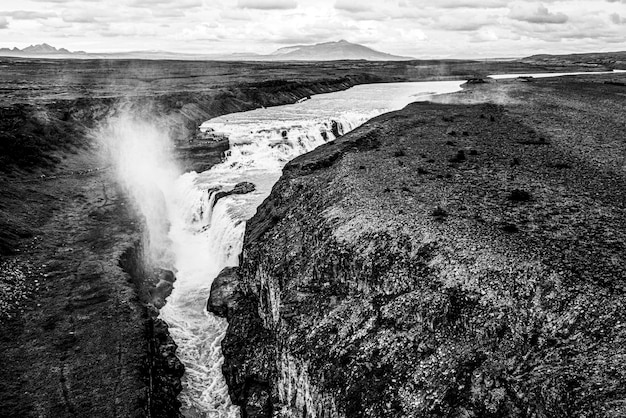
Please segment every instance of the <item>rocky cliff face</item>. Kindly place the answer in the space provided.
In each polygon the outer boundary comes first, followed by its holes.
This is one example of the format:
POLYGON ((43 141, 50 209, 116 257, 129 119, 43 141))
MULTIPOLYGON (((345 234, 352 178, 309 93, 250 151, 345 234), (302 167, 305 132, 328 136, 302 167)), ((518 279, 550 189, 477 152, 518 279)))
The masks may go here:
POLYGON ((511 82, 476 86, 460 95, 440 99, 441 104, 417 104, 373 120, 357 130, 289 163, 271 195, 248 223, 240 268, 225 270, 214 283, 208 309, 229 319, 229 330, 223 342, 224 370, 234 403, 242 405, 243 417, 384 417, 447 416, 472 417, 546 417, 621 416, 626 414, 626 344, 625 282, 626 222, 623 127, 626 102, 618 86, 594 79, 511 82))
MULTIPOLYGON (((114 174, 98 155, 89 132, 103 119, 122 108, 161 122, 164 129, 171 129, 172 138, 186 144, 178 150, 184 168, 205 169, 220 161, 228 142, 199 144, 186 141, 200 122, 221 114, 265 106, 290 103, 312 94, 347 88, 357 83, 377 80, 371 76, 342 77, 295 82, 231 83, 224 82, 201 93, 188 91, 184 77, 156 95, 124 97, 124 88, 115 91, 115 82, 102 88, 106 91, 86 90, 80 79, 78 88, 66 79, 57 83, 50 82, 54 75, 38 78, 36 74, 29 75, 30 82, 41 81, 40 89, 28 89, 31 95, 21 98, 22 71, 9 65, 0 77, 8 92, 0 101, 0 255, 0 320, 3 327, 0 396, 1 416, 134 416, 179 417, 182 365, 176 357, 176 344, 169 335, 166 324, 156 317, 172 287, 173 275, 145 266, 141 241, 143 224, 120 189, 114 174)), ((47 64, 35 62, 29 72, 49 71, 47 64)), ((123 75, 123 62, 115 64, 123 75)), ((233 193, 246 192, 244 185, 233 193)))

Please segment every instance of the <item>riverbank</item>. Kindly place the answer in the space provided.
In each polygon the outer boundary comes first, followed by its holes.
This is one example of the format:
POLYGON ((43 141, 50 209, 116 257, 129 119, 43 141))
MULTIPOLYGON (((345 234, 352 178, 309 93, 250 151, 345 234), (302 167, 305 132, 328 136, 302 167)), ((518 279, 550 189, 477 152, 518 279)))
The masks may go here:
POLYGON ((461 93, 437 98, 436 103, 419 103, 377 118, 349 134, 289 163, 272 193, 248 223, 240 269, 227 270, 215 282, 209 307, 229 320, 229 330, 223 342, 224 371, 233 399, 249 417, 292 416, 567 416, 624 416, 624 317, 623 313, 626 241, 624 110, 624 75, 601 76, 473 84, 461 93))

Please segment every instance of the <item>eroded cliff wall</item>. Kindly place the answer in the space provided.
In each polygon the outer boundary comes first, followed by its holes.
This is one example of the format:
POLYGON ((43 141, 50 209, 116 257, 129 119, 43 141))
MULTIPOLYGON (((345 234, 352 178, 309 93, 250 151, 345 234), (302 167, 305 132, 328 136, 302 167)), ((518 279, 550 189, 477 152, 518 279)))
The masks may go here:
POLYGON ((214 283, 209 309, 228 318, 229 329, 223 343, 224 369, 234 403, 242 404, 244 417, 415 417, 419 416, 522 417, 622 416, 626 414, 625 319, 626 191, 624 125, 626 121, 624 89, 607 78, 548 79, 531 83, 512 81, 473 87, 458 95, 438 99, 438 103, 411 104, 403 110, 378 117, 353 132, 289 163, 271 194, 248 224, 240 268, 226 270, 214 283))
MULTIPOLYGON (((197 83, 193 77, 175 77, 156 93, 151 81, 142 80, 142 92, 109 84, 107 74, 98 76, 102 86, 91 86, 71 77, 53 83, 54 75, 36 76, 37 68, 45 72, 52 64, 31 62, 28 82, 41 88, 21 88, 24 76, 19 62, 7 67, 0 78, 8 93, 0 101, 0 314, 3 335, 0 340, 1 364, 0 405, 5 416, 179 416, 178 396, 183 368, 175 356, 176 346, 154 307, 162 304, 174 278, 144 265, 142 236, 145 223, 122 190, 108 160, 103 162, 91 133, 101 120, 120 110, 161 122, 164 130, 171 129, 172 139, 186 140, 203 120, 225 113, 291 102, 311 94, 348 88, 356 83, 379 80, 369 75, 306 79, 295 82, 258 83, 212 78, 219 86, 197 83), (196 87, 190 93, 188 81, 196 87)), ((203 170, 220 161, 228 143, 221 143, 185 151, 184 169, 200 161, 203 170)), ((138 81, 120 69, 119 78, 130 83, 138 81)), ((165 63, 151 75, 160 81, 165 63)), ((91 77, 103 70, 97 66, 91 77)), ((81 62, 67 65, 82 67, 81 62)))

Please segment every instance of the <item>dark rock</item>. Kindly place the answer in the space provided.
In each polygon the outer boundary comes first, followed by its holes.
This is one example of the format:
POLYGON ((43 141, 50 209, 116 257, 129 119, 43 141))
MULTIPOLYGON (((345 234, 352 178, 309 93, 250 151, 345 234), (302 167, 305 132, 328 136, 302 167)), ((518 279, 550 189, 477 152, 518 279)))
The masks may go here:
POLYGON ((399 149, 394 152, 394 157, 401 157, 406 156, 406 153, 404 149, 399 149))
POLYGON ((531 196, 529 192, 523 190, 515 189, 516 190, 512 190, 508 197, 509 200, 516 202, 520 202, 527 201, 531 199, 531 196))
POLYGON ((505 223, 502 225, 502 229, 504 232, 511 233, 515 233, 519 232, 519 228, 515 224, 511 223, 505 223))
POLYGON ((172 271, 167 269, 159 268, 158 271, 159 272, 158 277, 158 281, 165 281, 170 283, 174 283, 176 279, 175 275, 172 271))
POLYGON ((459 163, 465 161, 466 161, 466 157, 465 152, 464 150, 459 150, 455 156, 449 159, 450 162, 453 163, 459 163))
POLYGON ((332 120, 331 125, 331 131, 335 137, 335 138, 339 138, 343 133, 343 129, 340 123, 334 120, 332 120))
POLYGON ((210 298, 207 302, 207 310, 221 317, 228 318, 229 314, 236 306, 242 294, 241 285, 241 279, 238 273, 238 267, 227 267, 221 271, 219 275, 214 280, 211 286, 210 298))
POLYGON ((441 220, 446 217, 448 216, 448 212, 440 206, 437 206, 431 213, 432 216, 436 218, 441 220))
POLYGON ((557 169, 571 169, 572 167, 573 166, 569 163, 565 162, 559 162, 552 164, 552 166, 557 169))
POLYGON ((153 376, 151 388, 152 393, 151 416, 156 417, 168 418, 173 417, 180 417, 179 409, 181 405, 178 396, 182 390, 181 378, 185 370, 184 366, 176 356, 177 346, 170 335, 167 324, 161 319, 151 319, 152 327, 152 337, 150 343, 150 366, 153 376))
POLYGON ((256 190, 256 186, 252 183, 248 182, 242 182, 235 185, 233 189, 228 191, 220 191, 215 194, 215 198, 214 203, 217 203, 217 201, 225 197, 236 194, 245 194, 250 193, 256 190))

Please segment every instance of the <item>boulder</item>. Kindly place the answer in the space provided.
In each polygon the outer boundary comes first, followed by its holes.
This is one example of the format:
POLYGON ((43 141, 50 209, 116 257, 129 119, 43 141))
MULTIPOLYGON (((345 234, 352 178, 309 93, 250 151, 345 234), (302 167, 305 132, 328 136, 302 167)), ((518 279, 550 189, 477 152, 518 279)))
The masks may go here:
POLYGON ((229 314, 236 306, 242 294, 240 285, 241 281, 237 267, 227 267, 220 272, 213 282, 211 288, 210 297, 207 303, 207 310, 218 316, 227 318, 229 314))

